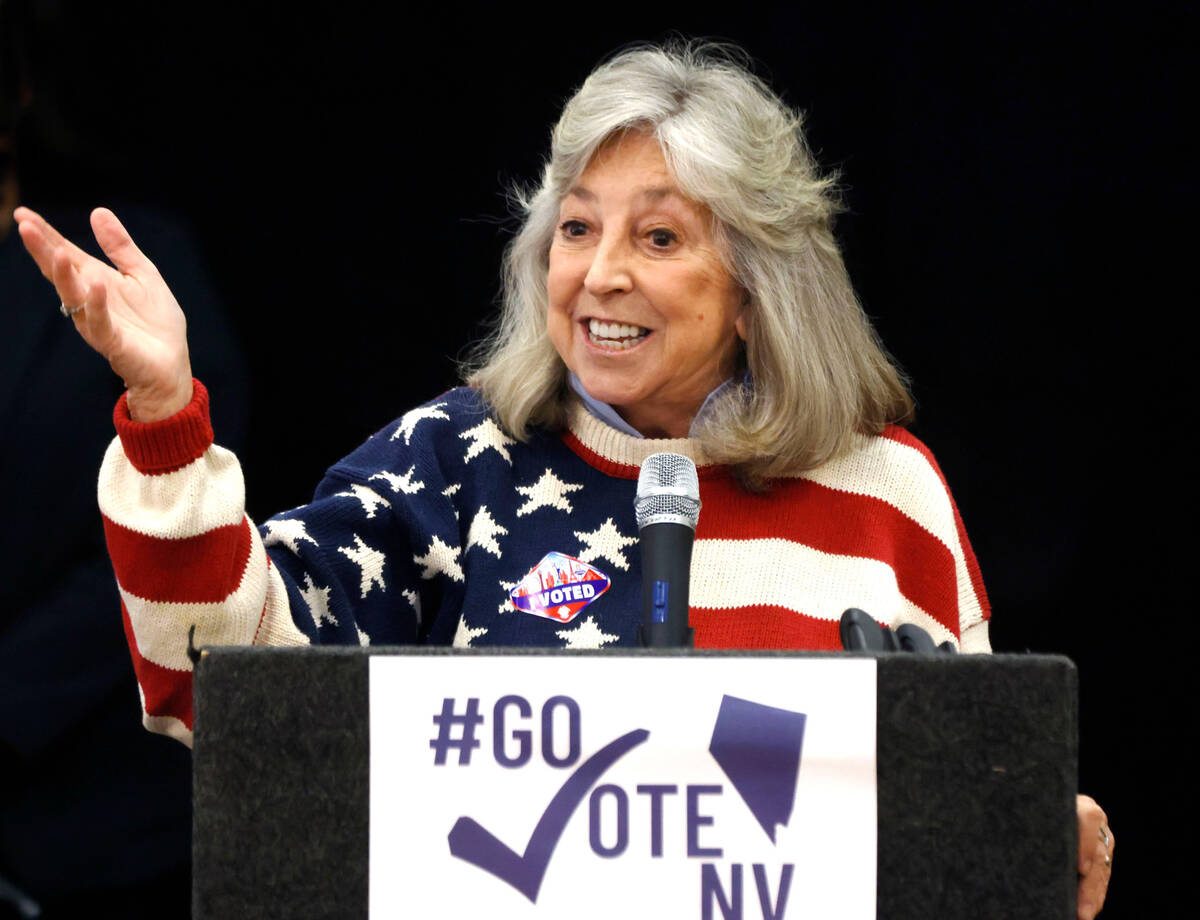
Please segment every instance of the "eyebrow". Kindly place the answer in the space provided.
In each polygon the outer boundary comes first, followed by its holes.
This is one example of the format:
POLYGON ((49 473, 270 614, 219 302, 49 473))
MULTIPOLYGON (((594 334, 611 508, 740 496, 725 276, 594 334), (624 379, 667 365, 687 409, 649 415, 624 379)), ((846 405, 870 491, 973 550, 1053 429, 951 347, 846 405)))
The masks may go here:
MULTIPOLYGON (((656 186, 637 190, 636 195, 651 202, 657 202, 669 197, 684 198, 679 190, 672 186, 656 186)), ((595 201, 597 196, 584 186, 576 186, 567 193, 568 196, 574 196, 587 201, 595 201)))

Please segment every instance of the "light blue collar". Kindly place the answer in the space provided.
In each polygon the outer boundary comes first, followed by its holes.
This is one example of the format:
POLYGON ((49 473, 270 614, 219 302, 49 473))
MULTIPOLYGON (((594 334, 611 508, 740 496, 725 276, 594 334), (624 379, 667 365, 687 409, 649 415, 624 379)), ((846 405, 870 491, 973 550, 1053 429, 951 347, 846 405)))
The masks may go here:
MULTIPOLYGON (((594 417, 615 429, 636 438, 644 438, 644 436, 623 419, 615 409, 609 404, 598 401, 587 392, 579 379, 573 372, 568 372, 569 385, 581 399, 588 412, 594 417)), ((729 387, 737 384, 736 378, 729 378, 709 393, 693 420, 689 429, 689 437, 695 436, 698 426, 717 397, 729 387)))

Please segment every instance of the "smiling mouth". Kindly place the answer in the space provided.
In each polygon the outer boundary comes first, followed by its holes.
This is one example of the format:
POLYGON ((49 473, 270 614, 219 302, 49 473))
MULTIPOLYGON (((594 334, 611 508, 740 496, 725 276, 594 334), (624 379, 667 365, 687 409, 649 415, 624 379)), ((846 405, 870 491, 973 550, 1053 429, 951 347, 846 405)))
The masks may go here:
POLYGON ((603 321, 592 318, 586 321, 585 325, 589 342, 602 349, 617 351, 631 348, 641 343, 651 333, 650 329, 634 325, 603 321))

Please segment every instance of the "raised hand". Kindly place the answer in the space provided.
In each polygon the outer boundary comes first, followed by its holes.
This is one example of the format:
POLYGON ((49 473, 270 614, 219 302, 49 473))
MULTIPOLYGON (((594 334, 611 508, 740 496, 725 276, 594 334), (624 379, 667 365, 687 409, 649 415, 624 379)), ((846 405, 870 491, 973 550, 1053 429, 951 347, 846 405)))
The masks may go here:
POLYGON ((185 407, 192 399, 192 378, 186 338, 186 322, 182 311, 158 270, 135 244, 113 212, 99 207, 91 213, 91 224, 95 237, 115 268, 91 256, 67 240, 36 212, 22 206, 14 212, 22 241, 43 274, 55 288, 77 331, 93 349, 102 354, 127 385, 131 418, 146 422, 161 420, 185 407))

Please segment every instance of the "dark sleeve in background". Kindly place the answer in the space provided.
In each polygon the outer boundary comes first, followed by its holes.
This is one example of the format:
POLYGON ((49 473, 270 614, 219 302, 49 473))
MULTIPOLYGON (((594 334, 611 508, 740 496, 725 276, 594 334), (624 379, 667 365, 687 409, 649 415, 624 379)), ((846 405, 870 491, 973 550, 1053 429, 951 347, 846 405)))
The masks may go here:
MULTIPOLYGON (((808 114, 807 133, 821 165, 840 170, 848 209, 837 225, 853 280, 887 345, 912 377, 919 404, 916 431, 937 453, 961 508, 993 602, 995 648, 1065 653, 1080 665, 1082 787, 1107 807, 1122 844, 1108 914, 1120 917, 1122 902, 1150 915, 1154 896, 1173 897, 1171 859, 1156 829, 1164 808, 1153 792, 1181 790, 1182 681, 1154 629, 1161 618, 1168 637, 1188 628, 1184 514, 1186 471, 1182 292, 1169 277, 1181 263, 1175 223, 1191 210, 1194 172, 1176 129, 1192 15, 1164 4, 1113 15, 1056 4, 957 18, 850 8, 765 10, 709 18, 647 15, 635 24, 548 18, 414 22, 385 14, 316 16, 274 3, 253 13, 142 8, 125 18, 106 9, 42 22, 37 50, 50 102, 22 127, 29 202, 113 203, 118 196, 186 216, 252 366, 245 462, 250 513, 258 519, 307 500, 322 471, 382 423, 454 383, 453 359, 479 331, 497 291, 500 252, 511 229, 501 191, 514 180, 536 181, 551 124, 567 96, 600 58, 632 39, 662 39, 672 30, 739 41, 760 63, 763 77, 808 114)), ((109 392, 90 411, 107 419, 109 392)), ((70 469, 94 479, 92 459, 70 469)))

